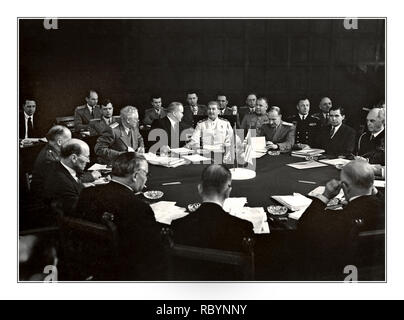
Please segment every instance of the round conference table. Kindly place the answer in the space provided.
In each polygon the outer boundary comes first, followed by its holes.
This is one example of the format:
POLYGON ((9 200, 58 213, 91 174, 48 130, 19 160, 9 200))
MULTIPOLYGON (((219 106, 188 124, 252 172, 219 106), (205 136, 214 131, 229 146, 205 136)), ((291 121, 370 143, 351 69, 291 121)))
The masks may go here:
MULTIPOLYGON (((304 158, 295 157, 285 154, 277 156, 266 155, 256 161, 256 177, 249 180, 232 180, 232 188, 231 197, 247 197, 249 207, 266 207, 277 202, 269 197, 275 195, 290 195, 296 192, 306 195, 315 188, 321 185, 325 185, 330 179, 334 178, 339 179, 339 170, 332 166, 327 165, 323 167, 307 169, 297 169, 287 166, 287 164, 304 161, 304 158)), ((175 168, 171 168, 149 165, 150 176, 146 184, 148 190, 160 190, 164 192, 164 196, 158 201, 176 201, 178 206, 186 208, 188 204, 201 201, 197 190, 197 186, 200 181, 201 173, 206 164, 191 164, 175 168), (164 185, 164 183, 178 182, 181 184, 164 185)))

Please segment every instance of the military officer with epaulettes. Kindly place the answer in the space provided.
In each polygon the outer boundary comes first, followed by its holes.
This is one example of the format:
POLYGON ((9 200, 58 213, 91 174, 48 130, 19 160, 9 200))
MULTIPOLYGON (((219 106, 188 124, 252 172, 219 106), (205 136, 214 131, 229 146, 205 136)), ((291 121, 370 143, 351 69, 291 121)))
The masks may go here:
POLYGON ((223 150, 224 147, 230 147, 233 136, 233 130, 229 121, 218 117, 219 111, 218 101, 212 101, 208 103, 208 107, 207 111, 208 115, 208 119, 199 121, 196 126, 195 130, 191 138, 191 140, 187 145, 187 147, 192 148, 199 148, 199 147, 212 149, 223 150))
POLYGON ((113 106, 111 101, 110 100, 106 100, 102 103, 101 108, 102 116, 98 119, 91 119, 90 122, 90 135, 93 136, 98 136, 100 135, 115 123, 119 122, 119 117, 117 117, 113 116, 113 106))
POLYGON ((320 128, 320 121, 316 118, 309 114, 310 108, 310 103, 309 99, 305 98, 298 101, 297 107, 298 113, 288 118, 288 122, 293 123, 296 128, 295 133, 295 149, 301 149, 311 147, 313 147, 315 144, 316 137, 318 133, 318 129, 320 128))
POLYGON ((267 148, 270 150, 278 150, 282 152, 289 152, 292 148, 295 142, 295 126, 292 124, 281 120, 281 112, 279 107, 272 106, 268 112, 269 123, 263 126, 262 129, 263 132, 260 136, 265 136, 267 148))
POLYGON ((262 97, 257 100, 257 103, 255 109, 255 113, 246 114, 243 119, 241 124, 241 128, 245 130, 254 129, 256 130, 256 136, 261 136, 263 132, 262 131, 262 127, 267 124, 269 124, 269 119, 267 113, 266 114, 268 107, 268 102, 266 98, 262 97))

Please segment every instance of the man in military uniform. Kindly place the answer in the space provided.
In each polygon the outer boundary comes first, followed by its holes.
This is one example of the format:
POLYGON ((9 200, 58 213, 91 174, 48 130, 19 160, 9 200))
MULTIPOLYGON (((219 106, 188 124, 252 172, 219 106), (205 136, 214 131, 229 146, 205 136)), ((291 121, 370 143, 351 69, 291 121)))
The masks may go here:
POLYGON ((102 134, 97 140, 95 147, 95 151, 101 163, 108 164, 112 163, 114 159, 124 152, 144 152, 144 142, 139 130, 139 117, 137 108, 130 106, 125 106, 120 112, 121 120, 119 124, 115 123, 102 134))
POLYGON ((290 152, 295 142, 295 128, 293 124, 286 122, 281 121, 281 111, 279 107, 274 106, 270 108, 268 113, 269 123, 262 126, 262 130, 263 132, 261 136, 265 136, 267 143, 267 148, 270 150, 278 150, 282 152, 290 152))
POLYGON ((237 106, 232 106, 228 107, 228 103, 227 96, 223 94, 218 94, 217 97, 217 101, 219 105, 219 116, 235 116, 235 121, 232 125, 236 124, 238 128, 239 126, 240 128, 240 120, 237 106))
POLYGON ((75 110, 74 116, 74 120, 75 128, 76 132, 85 131, 89 130, 89 124, 91 119, 100 119, 102 115, 100 107, 97 103, 98 103, 98 94, 94 90, 90 90, 88 97, 86 97, 86 105, 78 106, 75 110))
POLYGON ((310 102, 308 98, 305 98, 298 101, 297 107, 298 113, 293 116, 288 118, 288 122, 291 122, 296 127, 295 136, 295 148, 300 149, 312 147, 318 133, 318 128, 320 127, 319 120, 311 115, 309 115, 310 107, 310 102))
POLYGON ((191 138, 191 140, 186 146, 190 148, 199 148, 199 147, 212 149, 223 150, 224 147, 230 147, 233 136, 233 131, 230 122, 225 119, 218 118, 219 110, 218 101, 212 101, 208 103, 208 119, 199 121, 191 138), (202 147, 201 144, 201 139, 202 141, 202 147))
POLYGON ((162 106, 162 98, 159 96, 153 96, 151 102, 152 108, 150 108, 146 109, 144 118, 143 123, 145 125, 151 126, 151 125, 155 119, 156 120, 164 118, 167 114, 165 110, 162 106))
POLYGON ((246 114, 254 114, 257 101, 257 96, 255 93, 251 93, 247 96, 246 101, 246 105, 239 108, 240 120, 241 121, 242 121, 246 114))
POLYGON ((329 119, 329 110, 330 110, 332 106, 332 102, 330 98, 326 97, 324 97, 320 100, 319 107, 319 108, 321 112, 313 114, 312 116, 318 120, 320 121, 320 126, 321 128, 326 127, 330 124, 329 119))
POLYGON ((256 136, 262 136, 262 126, 266 124, 269 124, 269 119, 267 114, 268 102, 266 98, 262 97, 257 100, 257 104, 255 108, 255 113, 246 114, 242 121, 241 126, 241 128, 245 130, 246 131, 250 129, 255 129, 256 131, 256 136))
POLYGON ((114 117, 113 114, 113 106, 111 101, 109 100, 105 100, 101 107, 102 117, 99 119, 91 119, 90 122, 90 135, 95 135, 99 136, 113 124, 119 121, 119 117, 114 117))

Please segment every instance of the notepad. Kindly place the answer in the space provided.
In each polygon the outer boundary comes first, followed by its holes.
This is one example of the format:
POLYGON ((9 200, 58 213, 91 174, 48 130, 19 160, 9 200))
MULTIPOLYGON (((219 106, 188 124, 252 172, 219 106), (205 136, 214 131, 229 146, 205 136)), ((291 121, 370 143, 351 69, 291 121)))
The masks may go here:
POLYGON ((286 165, 297 169, 308 169, 312 168, 323 167, 327 166, 326 164, 320 163, 316 161, 310 160, 311 161, 306 161, 289 164, 286 165))

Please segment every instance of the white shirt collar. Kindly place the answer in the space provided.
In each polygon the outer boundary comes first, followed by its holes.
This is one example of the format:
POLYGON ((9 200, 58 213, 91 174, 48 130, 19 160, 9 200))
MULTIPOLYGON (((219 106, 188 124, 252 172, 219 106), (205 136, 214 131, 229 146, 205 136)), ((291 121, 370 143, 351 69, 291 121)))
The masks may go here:
POLYGON ((93 107, 92 107, 87 104, 87 107, 89 110, 91 114, 91 111, 95 108, 93 107))
POLYGON ((372 134, 374 138, 378 136, 384 129, 384 128, 379 131, 375 133, 372 133, 372 134))
POLYGON ((112 181, 126 187, 127 188, 132 192, 134 192, 134 190, 132 188, 125 184, 112 178, 111 181, 112 181))
POLYGON ((300 119, 303 120, 304 116, 306 119, 308 115, 304 115, 299 113, 300 119))
POLYGON ((71 168, 66 165, 61 161, 60 162, 68 171, 75 180, 78 181, 77 175, 75 170, 71 168))
POLYGON ((31 117, 32 121, 34 116, 35 115, 32 115, 30 116, 25 113, 25 112, 24 110, 24 115, 26 120, 29 120, 27 119, 31 117))
POLYGON ((173 119, 169 116, 166 117, 168 118, 170 122, 172 127, 174 128, 175 127, 175 123, 176 123, 174 119, 173 119))

